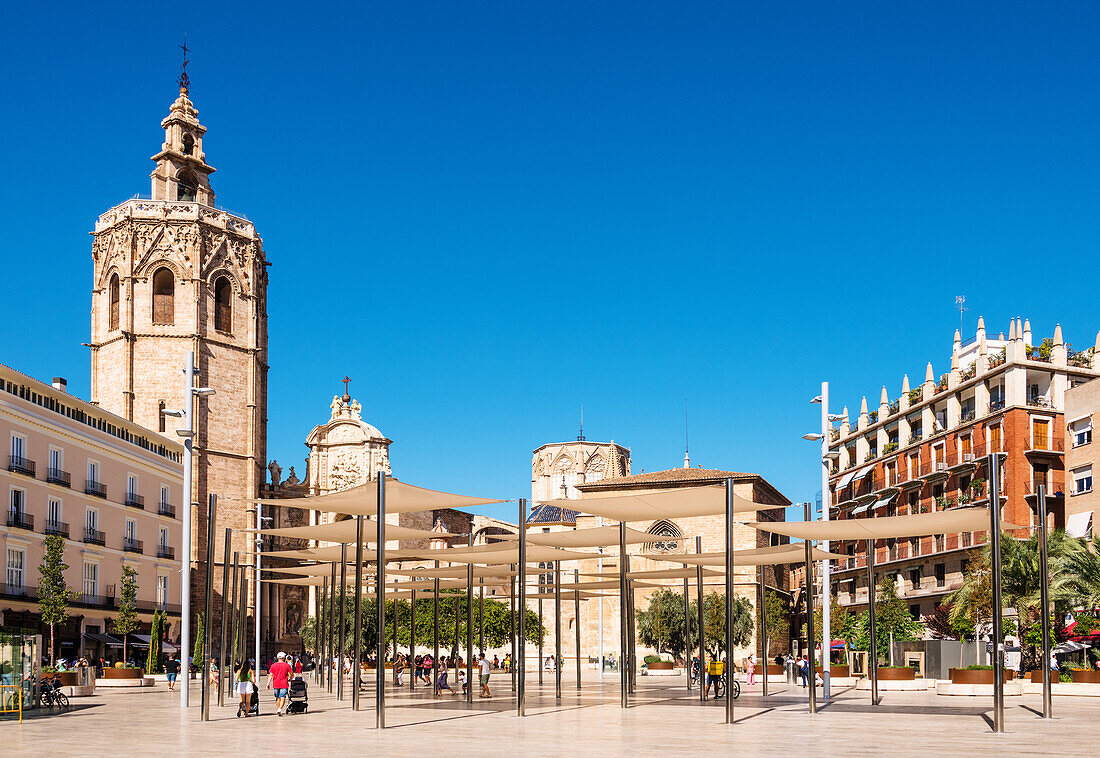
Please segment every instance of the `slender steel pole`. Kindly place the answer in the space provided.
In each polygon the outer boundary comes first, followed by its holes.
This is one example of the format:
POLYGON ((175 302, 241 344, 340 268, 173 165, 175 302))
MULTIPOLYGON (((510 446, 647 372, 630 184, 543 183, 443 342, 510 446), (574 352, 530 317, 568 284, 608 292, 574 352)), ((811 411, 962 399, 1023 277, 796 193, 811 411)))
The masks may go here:
MULTIPOLYGON (((473 680, 473 610, 472 599, 473 563, 467 563, 466 615, 467 620, 466 627, 466 666, 468 687, 466 695, 467 702, 472 704, 474 687, 473 680)), ((472 549, 474 542, 473 525, 471 521, 469 539, 469 545, 472 549)))
POLYGON ((454 596, 454 610, 455 622, 453 651, 452 655, 455 672, 454 678, 457 683, 459 680, 459 674, 460 668, 459 663, 460 657, 460 628, 459 623, 461 619, 461 605, 460 603, 461 597, 457 592, 454 596))
POLYGON ((554 590, 555 600, 555 663, 554 667, 555 679, 555 696, 557 700, 561 700, 561 685, 563 656, 562 651, 561 619, 562 621, 560 588, 561 582, 560 561, 555 560, 554 565, 554 576, 555 586, 554 590))
MULTIPOLYGON (((225 537, 222 560, 223 566, 221 620, 221 638, 218 656, 218 680, 217 695, 219 708, 224 706, 224 689, 223 682, 227 681, 229 672, 226 671, 228 635, 228 630, 232 623, 228 616, 229 609, 228 602, 230 564, 228 560, 231 546, 231 530, 227 528, 225 532, 225 537)), ((208 565, 213 566, 212 558, 208 565)))
POLYGON ((1043 718, 1052 718, 1052 699, 1050 662, 1051 652, 1050 621, 1047 528, 1047 513, 1045 485, 1039 485, 1038 490, 1038 507, 1040 523, 1040 597, 1042 642, 1043 656, 1042 660, 1043 680, 1043 718))
POLYGON ((875 570, 875 555, 876 541, 872 539, 867 539, 867 567, 870 645, 868 669, 871 688, 871 701, 874 706, 879 705, 877 672, 878 662, 878 654, 876 624, 876 616, 875 597, 876 593, 875 570))
POLYGON ((322 584, 320 596, 318 601, 316 625, 317 632, 315 648, 316 661, 314 675, 318 686, 324 686, 325 658, 326 653, 325 644, 327 637, 327 615, 329 604, 328 594, 329 590, 328 577, 322 577, 322 584))
MULTIPOLYGON (((543 600, 541 596, 544 592, 546 586, 540 581, 538 604, 538 619, 540 632, 538 646, 538 677, 540 688, 543 684, 543 674, 545 666, 544 651, 542 633, 543 623, 543 600)), ((545 575, 540 573, 540 580, 542 579, 545 575)))
MULTIPOLYGON (((829 559, 824 559, 821 563, 823 594, 822 604, 823 614, 822 624, 823 652, 822 671, 823 685, 823 699, 827 701, 831 695, 831 580, 830 576, 831 568, 829 559)), ((821 477, 822 509, 821 520, 825 522, 830 520, 829 461, 828 457, 831 423, 829 419, 829 382, 822 382, 821 393, 821 477)), ((828 552, 830 548, 829 540, 823 540, 821 546, 823 551, 828 552)), ((888 486, 894 483, 888 482, 888 486)))
POLYGON ((762 659, 760 664, 763 668, 762 683, 762 697, 768 697, 768 669, 769 661, 767 616, 766 601, 766 589, 764 573, 764 565, 759 565, 759 592, 760 626, 762 659))
MULTIPOLYGON (((993 626, 992 634, 994 658, 993 665, 994 732, 1004 733, 1004 650, 1002 638, 1002 612, 1000 506, 1000 481, 1001 461, 998 453, 992 453, 988 458, 988 469, 990 473, 990 534, 992 585, 992 604, 993 626)), ((1044 668, 1049 665, 1046 661, 1044 668)))
POLYGON ((484 579, 479 579, 479 637, 478 646, 479 650, 483 655, 485 652, 485 637, 484 614, 485 609, 484 586, 484 579))
POLYGON ((377 600, 376 627, 378 631, 376 673, 376 728, 385 729, 385 655, 386 651, 385 634, 386 627, 385 586, 385 535, 384 528, 386 515, 385 510, 386 482, 387 474, 381 470, 378 474, 377 497, 377 523, 376 544, 377 558, 376 581, 377 600))
MULTIPOLYGON (((516 653, 516 607, 515 598, 516 588, 515 575, 509 577, 510 595, 509 599, 510 605, 510 657, 511 661, 510 670, 511 685, 512 691, 516 691, 516 664, 517 660, 516 653)), ((515 572, 515 564, 511 564, 510 570, 515 572)))
POLYGON ((629 693, 634 695, 636 688, 635 670, 636 644, 635 615, 633 583, 629 577, 631 556, 627 554, 624 559, 627 573, 627 615, 628 625, 627 629, 628 649, 628 655, 624 657, 627 664, 629 693))
POLYGON ((362 607, 364 519, 363 515, 356 515, 356 522, 355 577, 354 622, 352 663, 352 711, 358 711, 360 702, 360 667, 362 635, 362 607))
POLYGON ((255 552, 254 561, 255 571, 254 575, 253 590, 255 598, 254 605, 254 649, 255 667, 257 678, 259 677, 259 669, 261 665, 261 643, 262 603, 261 558, 263 543, 263 537, 258 530, 262 529, 262 503, 256 503, 255 510, 257 531, 255 536, 254 547, 255 552))
POLYGON ((346 602, 347 580, 346 572, 347 564, 347 543, 341 543, 340 570, 340 589, 341 599, 339 609, 338 650, 339 662, 337 668, 337 700, 344 700, 344 683, 343 666, 347 649, 346 642, 346 602))
POLYGON ((204 614, 205 620, 203 646, 202 717, 201 721, 209 721, 209 711, 211 696, 209 681, 209 670, 211 658, 213 591, 213 574, 212 567, 215 545, 215 529, 217 502, 216 494, 209 494, 208 502, 207 548, 206 546, 207 565, 205 572, 205 595, 204 614))
MULTIPOLYGON (((704 590, 703 569, 700 563, 696 568, 697 612, 697 620, 698 628, 697 632, 700 667, 700 680, 699 684, 700 702, 705 702, 706 654, 704 620, 704 590)), ((696 554, 701 553, 701 536, 696 536, 696 554)))
POLYGON ((242 665, 248 659, 247 650, 247 617, 248 603, 247 599, 248 585, 248 566, 242 561, 239 566, 240 577, 239 582, 238 612, 239 650, 239 660, 242 665))
POLYGON ((189 684, 192 662, 190 656, 192 652, 191 631, 191 601, 192 521, 194 517, 193 496, 194 380, 195 372, 193 351, 187 351, 184 370, 183 415, 183 456, 182 460, 183 472, 181 514, 181 584, 180 588, 181 604, 181 659, 183 674, 180 690, 180 707, 186 709, 189 705, 189 684))
POLYGON ((416 611, 416 591, 415 588, 411 590, 410 601, 410 653, 408 666, 411 673, 410 677, 410 691, 415 690, 416 673, 414 669, 416 640, 415 635, 416 611))
POLYGON ((629 694, 625 661, 627 654, 627 608, 628 602, 626 558, 626 522, 620 522, 619 529, 619 561, 620 621, 620 659, 619 663, 620 683, 620 706, 625 709, 629 707, 629 694))
POLYGON ((232 692, 232 674, 235 670, 238 658, 238 647, 241 631, 239 622, 238 599, 238 583, 240 571, 239 562, 239 552, 233 552, 231 611, 232 616, 231 623, 233 627, 233 637, 231 649, 230 674, 226 687, 232 692))
MULTIPOLYGON (((816 714, 817 710, 816 687, 816 669, 814 619, 814 600, 813 596, 814 578, 812 555, 812 542, 809 538, 804 541, 805 551, 805 595, 806 599, 808 655, 809 674, 808 678, 809 702, 809 710, 811 714, 816 714)), ((810 522, 812 518, 812 504, 808 501, 805 505, 805 521, 810 522)))
POLYGON ((527 503, 526 499, 520 498, 518 502, 519 527, 520 533, 518 563, 518 586, 519 594, 518 611, 519 615, 518 624, 518 641, 516 647, 518 654, 512 665, 517 669, 517 715, 521 717, 525 716, 525 663, 527 610, 526 601, 526 509, 527 503))
MULTIPOLYGON (((435 578, 433 585, 433 664, 431 670, 431 682, 435 696, 439 694, 438 687, 439 652, 440 642, 439 634, 440 630, 440 616, 439 579, 435 578)), ((439 560, 434 561, 435 568, 439 568, 439 560)))
MULTIPOLYGON (((684 616, 684 635, 685 653, 684 660, 686 685, 689 692, 691 689, 691 667, 690 663, 691 651, 690 618, 689 587, 689 580, 686 574, 683 579, 684 616)), ((684 569, 688 569, 688 564, 682 564, 684 569)))
POLYGON ((733 695, 734 677, 734 659, 732 637, 733 615, 734 547, 733 522, 734 502, 734 483, 732 478, 727 478, 725 484, 725 636, 726 664, 724 668, 727 681, 725 724, 734 724, 734 699, 733 695))
MULTIPOLYGON (((582 666, 581 661, 581 636, 580 613, 580 602, 579 591, 575 586, 573 591, 574 597, 575 628, 576 638, 576 676, 577 680, 576 684, 577 690, 581 689, 582 666)), ((574 585, 579 584, 579 569, 574 568, 574 585)))
MULTIPOLYGON (((335 561, 331 566, 331 575, 329 583, 330 599, 328 603, 328 617, 326 641, 327 653, 326 659, 327 677, 327 691, 331 694, 334 690, 334 674, 339 675, 334 668, 336 633, 335 624, 337 619, 336 610, 337 567, 335 561)), ((343 596, 341 592, 340 602, 342 606, 343 596)))

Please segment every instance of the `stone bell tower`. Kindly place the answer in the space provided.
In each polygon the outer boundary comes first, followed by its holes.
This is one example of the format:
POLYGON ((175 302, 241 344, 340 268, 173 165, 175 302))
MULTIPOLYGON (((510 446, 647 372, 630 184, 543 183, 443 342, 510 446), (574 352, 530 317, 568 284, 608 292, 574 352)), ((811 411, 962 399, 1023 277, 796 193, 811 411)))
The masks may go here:
MULTIPOLYGON (((151 429, 172 435, 180 423, 162 412, 182 407, 184 396, 182 369, 187 351, 194 351, 200 386, 212 387, 217 394, 195 402, 195 457, 193 491, 196 504, 191 558, 196 564, 192 588, 202 588, 206 563, 205 504, 210 493, 219 495, 218 534, 226 527, 249 527, 248 499, 257 497, 265 474, 267 399, 267 265, 261 239, 250 220, 216 209, 209 176, 215 171, 206 161, 203 142, 206 131, 190 98, 186 74, 181 76, 179 93, 161 124, 165 140, 154 157, 151 198, 127 200, 98 217, 93 233, 93 268, 91 322, 91 399, 95 404, 151 429)), ((235 533, 233 549, 248 552, 247 535, 235 533)), ((224 542, 218 538, 214 563, 220 563, 224 542)), ((185 511, 182 503, 174 503, 178 519, 185 511)))

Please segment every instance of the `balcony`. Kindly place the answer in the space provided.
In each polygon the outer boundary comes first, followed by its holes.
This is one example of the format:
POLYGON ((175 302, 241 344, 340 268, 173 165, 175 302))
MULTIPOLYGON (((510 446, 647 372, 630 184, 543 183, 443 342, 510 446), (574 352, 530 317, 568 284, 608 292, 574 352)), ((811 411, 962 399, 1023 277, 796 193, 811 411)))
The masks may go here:
POLYGON ((139 600, 135 602, 135 610, 149 612, 158 610, 177 615, 181 613, 181 605, 160 600, 152 601, 147 601, 139 600))
POLYGON ((157 558, 160 558, 170 560, 174 560, 174 548, 166 545, 158 545, 157 550, 157 558))
POLYGON ((1061 456, 1064 451, 1064 441, 1061 437, 1039 436, 1034 435, 1025 452, 1029 455, 1056 457, 1061 456))
POLYGON ((85 527, 83 531, 83 535, 82 542, 89 544, 93 544, 101 546, 105 546, 105 533, 90 527, 85 527))
POLYGON ((158 505, 158 515, 175 518, 176 512, 174 506, 166 502, 160 502, 158 505))
POLYGON ((1005 407, 1005 402, 1004 398, 998 398, 989 401, 989 413, 994 413, 1003 410, 1005 407))
POLYGON ((70 533, 69 524, 57 521, 47 521, 45 525, 44 532, 46 535, 50 535, 54 534, 59 535, 67 539, 70 533))
POLYGON ((8 455, 8 471, 23 474, 31 477, 35 477, 36 467, 34 462, 22 456, 8 455))
POLYGON ((1045 494, 1048 499, 1061 498, 1065 497, 1065 485, 1063 480, 1058 478, 1054 478, 1050 481, 1040 482, 1025 482, 1025 497, 1029 502, 1037 499, 1038 493, 1038 487, 1042 484, 1045 488, 1045 494))
POLYGON ((101 483, 94 480, 86 480, 85 489, 85 494, 101 498, 106 499, 107 495, 106 486, 101 483))
POLYGON ((6 583, 0 585, 0 597, 6 599, 21 600, 31 602, 36 601, 37 597, 36 588, 27 586, 24 584, 16 584, 6 583))
POLYGON ((71 488, 71 476, 69 473, 57 468, 49 468, 47 471, 46 482, 56 484, 67 488, 71 488))
POLYGON ((125 498, 125 505, 128 507, 144 510, 144 498, 136 493, 128 492, 125 498))
POLYGON ((79 596, 79 603, 84 606, 88 607, 105 608, 110 607, 113 603, 113 598, 108 597, 96 594, 84 593, 79 596))
POLYGON ((34 521, 33 517, 20 510, 13 511, 9 511, 7 521, 7 527, 12 528, 21 529, 34 532, 34 521))
POLYGON ((1041 395, 1029 396, 1026 402, 1027 406, 1039 408, 1051 408, 1053 407, 1049 398, 1041 395))
POLYGON ((124 538, 123 543, 123 550, 126 552, 141 554, 143 553, 143 541, 132 538, 124 538))

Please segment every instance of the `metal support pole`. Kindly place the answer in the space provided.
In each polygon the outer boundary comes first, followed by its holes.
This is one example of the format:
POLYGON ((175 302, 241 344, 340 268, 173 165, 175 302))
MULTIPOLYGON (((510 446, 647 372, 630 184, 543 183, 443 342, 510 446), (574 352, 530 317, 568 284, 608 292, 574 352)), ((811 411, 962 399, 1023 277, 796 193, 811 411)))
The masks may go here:
MULTIPOLYGON (((683 580, 684 616, 684 631, 683 629, 685 648, 685 675, 687 690, 691 691, 691 660, 690 610, 689 595, 689 581, 686 573, 683 580)), ((688 564, 682 564, 685 571, 688 567, 688 564)))
MULTIPOLYGON (((993 626, 992 635, 994 659, 993 666, 994 732, 1004 733, 1004 650, 1002 636, 1002 612, 1000 507, 1000 481, 1001 463, 1000 456, 994 452, 988 458, 987 469, 990 474, 990 533, 992 588, 992 604, 993 626)), ((1044 668, 1049 665, 1049 661, 1045 661, 1044 668)))
POLYGON ((876 593, 875 570, 875 559, 876 539, 867 539, 867 567, 870 645, 868 670, 871 688, 871 701, 874 706, 879 705, 877 672, 878 662, 875 597, 876 593))
POLYGON ((630 567, 630 555, 626 554, 624 558, 627 575, 626 585, 627 589, 627 632, 628 650, 624 658, 628 675, 628 689, 630 694, 634 694, 636 688, 635 671, 636 639, 633 584, 629 577, 630 567))
MULTIPOLYGON (((473 563, 468 563, 467 568, 466 616, 466 668, 468 684, 466 696, 467 702, 472 704, 474 687, 473 680, 473 661, 472 657, 473 649, 472 585, 473 577, 473 563)), ((469 545, 472 549, 474 542, 473 526, 471 522, 469 538, 469 545)))
MULTIPOLYGON (((230 569, 229 558, 231 543, 231 530, 227 528, 225 532, 225 537, 222 562, 223 566, 221 620, 221 638, 218 655, 218 676, 217 695, 219 708, 224 706, 224 688, 223 683, 231 679, 226 669, 227 658, 228 630, 232 623, 228 616, 229 609, 228 602, 229 583, 230 579, 229 574, 230 569)), ((207 564, 212 567, 213 559, 207 564)))
POLYGON ((762 564, 759 568, 759 597, 762 658, 761 663, 763 668, 762 683, 762 696, 766 698, 768 695, 768 672, 769 659, 766 599, 766 588, 764 576, 764 567, 762 564))
MULTIPOLYGON (((816 691, 816 661, 814 649, 815 636, 814 627, 814 601, 813 597, 814 577, 812 555, 812 541, 808 539, 804 541, 805 551, 805 592, 807 620, 808 663, 809 669, 808 675, 809 705, 810 714, 816 714, 817 710, 816 691)), ((812 518, 812 503, 808 502, 805 505, 805 521, 810 522, 812 518)), ((871 641, 873 647, 875 642, 871 641)))
POLYGON ((520 533, 518 563, 518 581, 519 597, 518 608, 519 614, 517 651, 519 657, 512 663, 518 672, 517 684, 517 715, 521 717, 525 716, 525 661, 527 609, 526 602, 526 499, 520 498, 518 502, 519 527, 520 533))
POLYGON ((485 652, 485 637, 484 614, 485 609, 484 586, 484 580, 480 578, 479 583, 479 639, 478 646, 479 650, 483 655, 485 652))
MULTIPOLYGON (((253 590, 255 599, 254 606, 254 653, 256 677, 259 678, 259 671, 261 664, 261 651, 262 595, 263 585, 261 581, 261 558, 263 543, 263 536, 257 531, 254 544, 255 556, 255 571, 253 585, 253 590)), ((262 527, 262 503, 256 503, 256 521, 255 528, 259 531, 262 527)))
POLYGON ((328 577, 322 577, 322 584, 317 606, 317 635, 314 653, 316 657, 314 677, 318 687, 323 686, 325 677, 325 641, 327 637, 327 615, 329 604, 328 590, 329 591, 328 577))
POLYGON ((205 573, 205 593, 204 616, 205 620, 203 645, 202 686, 201 690, 202 704, 202 721, 209 721, 209 711, 211 696, 209 682, 212 633, 213 580, 212 561, 214 555, 215 541, 215 529, 217 502, 217 495, 209 494, 208 502, 207 545, 206 549, 207 563, 205 573))
MULTIPOLYGON (((706 653, 704 623, 704 592, 703 569, 700 563, 696 568, 698 643, 700 666, 700 680, 699 685, 700 701, 705 703, 706 653)), ((701 536, 696 536, 696 554, 701 553, 701 536)))
POLYGON ((452 656, 455 673, 454 677, 456 684, 459 680, 460 638, 461 604, 461 597, 457 592, 454 596, 454 610, 455 622, 453 652, 452 656))
MULTIPOLYGON (((439 653, 440 641, 439 636, 440 616, 439 579, 435 578, 433 586, 433 665, 430 671, 433 694, 438 696, 439 692, 438 687, 439 653)), ((434 561, 435 568, 439 568, 439 560, 434 561)))
POLYGON ((377 602, 376 627, 378 634, 376 656, 376 728, 385 729, 385 654, 386 650, 385 637, 386 622, 385 591, 385 503, 387 474, 381 470, 378 474, 377 497, 376 549, 377 555, 376 580, 377 602))
POLYGON ((193 475, 194 385, 194 351, 187 351, 184 373, 183 414, 183 456, 182 460, 183 472, 181 514, 181 648, 181 659, 183 674, 180 690, 180 707, 186 709, 189 705, 189 683, 192 663, 190 657, 193 649, 191 638, 191 576, 193 475))
POLYGON ((237 609, 238 617, 239 647, 238 659, 241 665, 248 660, 247 649, 247 617, 248 603, 247 599, 248 585, 248 566, 242 562, 239 566, 239 593, 238 600, 239 604, 237 609))
POLYGON ((1045 484, 1038 487, 1037 501, 1040 523, 1040 598, 1042 643, 1043 657, 1042 661, 1043 679, 1043 718, 1052 718, 1052 698, 1050 661, 1051 653, 1050 620, 1047 530, 1047 514, 1045 484))
POLYGON ((562 674, 561 670, 563 662, 561 632, 561 599, 560 588, 561 582, 560 561, 554 561, 555 629, 554 671, 555 675, 555 696, 557 700, 561 700, 561 682, 562 674))
POLYGON ((732 637, 733 613, 734 549, 733 526, 734 498, 734 483, 732 478, 727 478, 725 484, 725 634, 725 646, 726 658, 724 670, 727 680, 725 724, 734 724, 734 699, 733 695, 734 679, 734 663, 732 637))
POLYGON ((240 572, 238 552, 233 552, 231 603, 231 612, 232 618, 230 623, 233 628, 233 636, 231 648, 230 671, 226 687, 232 694, 232 674, 235 670, 238 658, 238 648, 241 631, 239 622, 238 599, 238 583, 240 572))
MULTIPOLYGON (((577 690, 581 689, 582 668, 581 659, 581 636, 580 613, 580 602, 579 591, 575 586, 574 591, 574 602, 576 645, 576 676, 577 680, 576 684, 577 690)), ((574 569, 574 584, 579 584, 579 569, 574 569)))
MULTIPOLYGON (((335 561, 331 566, 331 575, 329 583, 330 598, 327 603, 328 607, 327 637, 326 642, 327 652, 325 664, 327 671, 327 691, 331 694, 334 690, 334 675, 339 676, 334 667, 336 633, 335 624, 337 619, 336 612, 336 591, 337 567, 335 561)), ((342 605, 343 598, 341 593, 340 601, 342 605)))
POLYGON ((340 568, 340 592, 338 642, 337 685, 337 700, 344 700, 344 681, 343 668, 346 649, 346 599, 347 579, 346 575, 347 559, 347 543, 341 543, 340 568))
POLYGON ((356 515, 355 582, 354 621, 352 664, 352 711, 359 711, 360 695, 360 676, 361 668, 360 664, 362 636, 362 607, 364 519, 363 515, 356 515))
MULTIPOLYGON (((511 685, 512 691, 516 691, 516 664, 517 660, 516 653, 516 609, 515 596, 516 588, 515 575, 509 577, 510 593, 509 599, 510 605, 510 661, 511 659, 510 669, 511 685)), ((511 571, 515 572, 515 565, 510 566, 511 571)))
POLYGON ((544 647, 542 631, 543 625, 543 600, 541 596, 546 586, 542 582, 544 575, 540 573, 540 580, 538 604, 537 610, 538 614, 539 631, 538 652, 538 678, 540 689, 543 684, 544 660, 544 647))
MULTIPOLYGON (((831 647, 832 643, 831 626, 831 567, 829 559, 824 559, 821 564, 823 593, 822 598, 823 617, 822 621, 823 655, 822 667, 823 689, 823 699, 827 701, 831 695, 831 647)), ((829 460, 827 457, 829 449, 831 423, 829 419, 829 382, 822 382, 821 395, 821 465, 822 521, 826 522, 830 520, 829 460)), ((829 552, 831 542, 824 540, 821 545, 822 551, 829 552)))
POLYGON ((625 662, 627 651, 627 607, 628 599, 626 571, 626 522, 620 522, 619 529, 619 561, 620 619, 620 659, 619 663, 620 683, 620 706, 625 709, 629 707, 629 695, 625 662))
POLYGON ((411 590, 410 599, 410 653, 408 665, 410 673, 410 691, 415 690, 416 672, 414 667, 415 663, 415 653, 416 639, 415 634, 416 612, 416 592, 415 588, 411 590))

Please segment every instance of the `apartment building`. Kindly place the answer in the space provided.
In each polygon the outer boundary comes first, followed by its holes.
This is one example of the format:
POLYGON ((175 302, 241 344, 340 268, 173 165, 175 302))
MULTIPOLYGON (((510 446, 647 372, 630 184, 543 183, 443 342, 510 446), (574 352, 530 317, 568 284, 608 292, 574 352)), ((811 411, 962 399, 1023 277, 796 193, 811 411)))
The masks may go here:
MULTIPOLYGON (((137 616, 146 629, 155 608, 168 611, 171 637, 178 636, 180 564, 177 552, 181 537, 182 445, 68 394, 62 378, 48 385, 0 364, 0 441, 8 447, 0 477, 0 490, 8 505, 0 528, 0 541, 6 568, 0 591, 0 626, 39 629, 48 640, 48 629, 41 624, 36 591, 46 535, 57 534, 65 540, 66 585, 76 593, 69 622, 56 629, 60 655, 118 655, 111 621, 117 610, 123 566, 130 565, 137 571, 137 616)), ((130 639, 141 648, 141 639, 130 639)))
POLYGON ((1094 536, 1095 515, 1100 506, 1100 496, 1093 484, 1094 471, 1100 471, 1097 448, 1093 443, 1093 429, 1094 417, 1100 414, 1100 382, 1078 384, 1066 392, 1066 447, 1065 466, 1067 474, 1066 482, 1065 527, 1070 536, 1094 536))
MULTIPOLYGON (((1034 525, 1037 485, 1046 485, 1051 526, 1065 527, 1067 518, 1066 401, 1100 374, 1096 345, 1077 353, 1065 342, 1059 325, 1052 336, 1035 342, 1029 321, 1012 320, 1008 334, 990 338, 980 317, 975 336, 964 343, 955 331, 949 371, 936 377, 929 362, 923 382, 913 387, 905 375, 899 396, 892 400, 883 386, 878 407, 869 411, 865 396, 853 426, 846 407, 839 426, 831 431, 830 448, 839 455, 830 479, 832 518, 868 518, 926 512, 988 502, 990 495, 984 458, 991 452, 1003 453, 1001 504, 1003 522, 1025 526, 1034 525)), ((893 576, 915 619, 927 616, 962 582, 973 548, 986 540, 985 531, 896 540, 881 540, 875 545, 878 583, 884 574, 893 576)), ((866 542, 832 544, 830 548, 850 557, 833 562, 832 589, 841 605, 857 607, 867 605, 866 542)), ((1071 415, 1070 429, 1081 421, 1071 415)))

